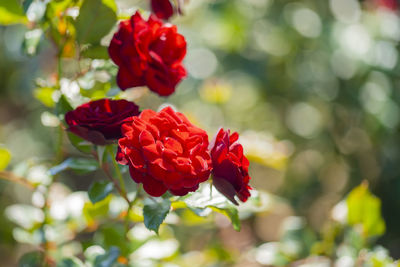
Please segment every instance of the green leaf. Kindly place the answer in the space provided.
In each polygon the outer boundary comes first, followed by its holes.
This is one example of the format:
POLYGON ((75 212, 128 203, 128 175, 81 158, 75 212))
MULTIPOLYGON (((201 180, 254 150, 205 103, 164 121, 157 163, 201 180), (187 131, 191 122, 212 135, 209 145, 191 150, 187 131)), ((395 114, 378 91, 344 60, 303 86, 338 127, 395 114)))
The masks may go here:
POLYGON ((57 103, 56 107, 55 112, 58 116, 63 115, 64 115, 69 111, 73 110, 73 108, 64 95, 61 95, 61 96, 58 102, 57 103))
POLYGON ((109 207, 110 202, 112 198, 112 195, 108 195, 106 198, 94 204, 90 202, 86 202, 83 208, 83 213, 84 217, 88 223, 88 224, 92 224, 93 223, 98 219, 106 217, 108 215, 109 207))
POLYGON ((19 4, 17 0, 4 0, 0 1, 0 25, 7 25, 12 24, 25 23, 27 22, 27 18, 25 16, 22 8, 19 4))
POLYGON ((99 267, 112 267, 113 265, 117 260, 119 256, 120 252, 119 248, 115 247, 111 247, 105 254, 97 256, 94 263, 94 266, 99 267))
POLYGON ((69 158, 66 160, 59 165, 52 167, 49 171, 51 175, 55 175, 67 169, 71 169, 77 173, 79 174, 83 174, 97 170, 99 167, 99 165, 97 161, 93 159, 83 158, 69 158))
POLYGON ((82 267, 86 266, 82 263, 82 261, 75 257, 70 257, 72 258, 67 258, 60 261, 56 266, 59 267, 82 267))
POLYGON ((24 0, 23 3, 23 11, 26 13, 28 11, 29 7, 32 3, 34 0, 24 0))
POLYGON ((34 90, 34 94, 35 98, 39 100, 41 102, 46 106, 51 108, 55 106, 55 103, 52 96, 56 89, 49 87, 40 87, 42 88, 37 88, 34 90))
POLYGON ((98 44, 102 38, 110 31, 115 24, 117 20, 116 13, 116 5, 114 0, 85 0, 83 3, 78 16, 75 23, 77 41, 82 44, 88 43, 93 44, 98 44))
POLYGON ((212 209, 212 210, 224 215, 229 218, 231 222, 233 227, 236 231, 240 231, 241 229, 241 225, 238 213, 238 211, 234 206, 222 208, 217 207, 210 205, 211 206, 207 206, 212 209))
POLYGON ((228 217, 231 222, 233 227, 236 231, 240 231, 241 226, 239 217, 237 207, 229 201, 221 194, 216 190, 210 191, 210 187, 204 184, 201 188, 192 194, 184 198, 183 199, 187 207, 197 215, 201 217, 205 217, 210 214, 211 210, 222 214, 228 217))
POLYGON ((68 138, 73 146, 79 150, 80 151, 86 153, 91 153, 93 146, 91 143, 76 135, 68 131, 67 134, 68 138))
POLYGON ((20 259, 18 263, 18 267, 42 267, 44 262, 44 257, 43 253, 38 251, 33 251, 35 252, 30 252, 23 255, 20 259))
POLYGON ((0 149, 0 171, 5 169, 8 165, 11 159, 11 155, 9 151, 7 149, 1 148, 0 149))
POLYGON ((99 181, 101 182, 96 182, 92 183, 90 187, 88 192, 89 198, 93 204, 98 202, 104 199, 112 192, 113 188, 113 184, 109 182, 105 181, 99 181))
POLYGON ((379 199, 370 192, 366 183, 364 183, 359 186, 353 189, 349 194, 346 201, 348 210, 348 221, 349 225, 362 225, 362 234, 366 237, 377 236, 382 235, 385 231, 385 223, 381 215, 381 203, 379 199))
POLYGON ((108 59, 109 57, 107 47, 106 47, 99 45, 95 45, 91 46, 81 52, 81 56, 86 57, 84 58, 99 59, 108 59))
POLYGON ((171 202, 167 199, 159 198, 147 198, 144 202, 143 213, 144 219, 144 223, 147 228, 154 231, 158 234, 158 231, 160 226, 169 212, 171 206, 171 202))

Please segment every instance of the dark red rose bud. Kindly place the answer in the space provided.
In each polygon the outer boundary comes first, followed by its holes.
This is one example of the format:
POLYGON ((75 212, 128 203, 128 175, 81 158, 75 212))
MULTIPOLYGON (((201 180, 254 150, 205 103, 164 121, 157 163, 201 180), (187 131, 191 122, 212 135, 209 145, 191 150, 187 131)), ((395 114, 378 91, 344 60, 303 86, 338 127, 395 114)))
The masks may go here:
POLYGON ((161 19, 168 20, 174 13, 174 8, 170 0, 151 0, 151 8, 153 12, 157 17, 161 19))
POLYGON ((252 188, 248 185, 250 178, 248 171, 249 162, 243 153, 243 149, 242 145, 238 143, 238 135, 235 131, 231 136, 229 130, 220 129, 220 130, 215 138, 215 142, 212 146, 211 155, 213 167, 212 173, 213 177, 213 183, 216 188, 231 201, 235 204, 238 205, 238 204, 234 197, 236 196, 243 202, 247 201, 250 194, 249 190, 252 188))
POLYGON ((129 19, 121 22, 118 30, 112 39, 108 50, 110 57, 119 68, 117 76, 117 84, 123 90, 133 87, 142 86, 147 86, 151 90, 162 96, 167 96, 173 93, 177 85, 186 75, 186 71, 182 63, 183 59, 186 54, 186 42, 184 37, 177 32, 176 26, 169 24, 165 24, 159 19, 155 15, 151 15, 148 21, 144 20, 138 12, 129 19))
POLYGON ((131 102, 124 100, 120 100, 100 99, 102 100, 93 101, 86 103, 73 110, 66 113, 65 120, 69 127, 68 130, 86 140, 98 145, 105 145, 111 142, 122 137, 121 129, 121 125, 126 122, 132 121, 132 116, 136 116, 140 113, 137 105, 131 102))
POLYGON ((211 168, 211 161, 208 149, 208 137, 206 132, 190 123, 188 119, 181 113, 175 111, 169 107, 157 112, 150 110, 144 110, 139 117, 134 117, 132 122, 125 123, 122 127, 124 137, 119 140, 119 149, 117 155, 117 160, 120 164, 129 165, 130 173, 133 180, 138 183, 142 183, 144 189, 149 195, 157 197, 162 195, 168 190, 173 194, 179 196, 185 195, 198 189, 200 183, 209 179, 211 168))

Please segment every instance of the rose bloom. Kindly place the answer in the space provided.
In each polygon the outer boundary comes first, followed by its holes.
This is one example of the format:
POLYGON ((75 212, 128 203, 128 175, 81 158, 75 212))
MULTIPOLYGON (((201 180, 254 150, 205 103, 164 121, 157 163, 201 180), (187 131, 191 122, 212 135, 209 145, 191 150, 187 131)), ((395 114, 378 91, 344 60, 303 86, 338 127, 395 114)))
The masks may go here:
POLYGON ((161 19, 163 19, 167 20, 174 14, 174 10, 173 6, 170 1, 171 0, 151 0, 151 8, 154 14, 161 19))
POLYGON ((250 179, 251 179, 248 173, 249 160, 243 155, 243 147, 238 141, 239 134, 235 132, 230 135, 230 130, 225 131, 221 128, 215 138, 214 144, 212 145, 211 154, 213 169, 212 173, 214 186, 224 195, 235 204, 238 204, 234 197, 236 196, 245 203, 250 195, 249 191, 251 188, 248 184, 250 179))
POLYGON ((373 0, 373 1, 376 6, 388 9, 394 11, 398 10, 399 6, 398 1, 396 0, 373 0))
POLYGON ((177 32, 176 26, 169 24, 165 24, 159 19, 155 15, 151 15, 147 21, 142 18, 140 13, 136 12, 129 20, 122 21, 119 26, 119 30, 115 33, 108 48, 109 54, 114 63, 120 67, 117 76, 117 84, 123 90, 133 87, 140 86, 148 86, 148 88, 162 96, 167 96, 173 93, 177 85, 186 75, 186 71, 182 63, 182 61, 186 53, 186 42, 184 37, 177 32))
POLYGON ((137 105, 131 102, 124 100, 120 100, 100 99, 102 100, 93 101, 86 103, 73 110, 66 113, 65 120, 69 127, 68 130, 86 140, 98 145, 105 145, 111 142, 122 137, 121 126, 124 122, 132 121, 132 116, 136 116, 140 113, 137 105))
POLYGON ((200 183, 205 181, 209 178, 211 169, 211 161, 208 149, 208 137, 206 132, 190 123, 189 121, 182 113, 176 112, 171 107, 167 107, 157 113, 151 110, 144 110, 138 117, 134 117, 132 122, 126 123, 122 126, 123 138, 119 139, 119 150, 117 156, 117 160, 120 164, 129 165, 130 174, 133 180, 138 183, 142 183, 144 189, 149 195, 157 197, 163 195, 167 190, 175 195, 182 196, 198 189, 200 183))

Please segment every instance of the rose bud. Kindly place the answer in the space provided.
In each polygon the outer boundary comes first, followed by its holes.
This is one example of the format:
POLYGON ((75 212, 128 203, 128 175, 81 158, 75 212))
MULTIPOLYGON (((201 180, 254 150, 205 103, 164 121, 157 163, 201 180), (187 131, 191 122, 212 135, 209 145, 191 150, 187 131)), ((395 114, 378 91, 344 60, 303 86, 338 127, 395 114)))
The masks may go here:
POLYGON ((152 11, 157 17, 161 19, 168 20, 174 13, 174 8, 170 0, 151 0, 151 7, 152 11))
POLYGON ((117 160, 120 164, 129 165, 130 174, 133 180, 138 183, 142 183, 144 189, 149 195, 157 197, 163 195, 167 190, 174 195, 181 196, 185 195, 198 189, 200 183, 209 179, 211 168, 211 161, 208 149, 208 137, 206 132, 190 123, 189 121, 182 113, 176 112, 171 107, 167 107, 159 112, 148 110, 144 110, 139 117, 133 117, 133 121, 123 124, 122 129, 124 137, 119 140, 119 150, 117 154, 117 160))
POLYGON ((118 100, 103 99, 99 100, 93 101, 84 104, 71 111, 67 112, 65 116, 65 120, 69 127, 68 130, 84 139, 97 145, 105 145, 122 137, 121 129, 121 125, 126 122, 132 121, 132 116, 136 116, 140 113, 137 105, 132 102, 124 100, 118 100))
POLYGON ((230 130, 225 131, 221 128, 215 138, 214 144, 212 144, 211 155, 213 168, 212 172, 213 178, 213 183, 217 190, 227 197, 232 202, 237 205, 239 204, 235 199, 235 195, 243 202, 247 201, 250 194, 249 190, 252 188, 248 184, 250 179, 251 179, 248 173, 249 160, 243 155, 243 147, 238 141, 239 134, 235 132, 230 135, 230 130))
POLYGON ((177 32, 176 26, 169 24, 165 24, 159 19, 155 15, 151 15, 148 21, 144 20, 137 11, 129 20, 125 20, 120 23, 119 29, 114 35, 109 46, 108 51, 110 56, 113 61, 119 68, 117 76, 117 84, 123 90, 133 87, 142 86, 146 86, 152 91, 162 96, 167 96, 173 93, 177 85, 186 75, 186 71, 182 63, 184 57, 186 53, 186 42, 184 37, 177 32))

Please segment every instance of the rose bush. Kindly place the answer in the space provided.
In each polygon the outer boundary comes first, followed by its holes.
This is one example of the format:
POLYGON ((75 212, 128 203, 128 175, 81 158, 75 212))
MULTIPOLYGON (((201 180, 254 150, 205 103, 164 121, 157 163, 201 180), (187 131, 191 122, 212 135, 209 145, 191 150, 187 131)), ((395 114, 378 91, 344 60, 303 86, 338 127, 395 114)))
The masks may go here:
POLYGON ((65 114, 65 120, 68 125, 68 130, 86 140, 98 145, 104 145, 122 137, 121 126, 124 122, 132 121, 132 116, 136 116, 140 113, 137 105, 132 102, 124 100, 118 100, 103 99, 99 100, 93 101, 84 104, 78 107, 74 110, 70 111, 65 114))
POLYGON ((182 61, 186 53, 186 42, 184 37, 177 32, 177 27, 170 24, 165 24, 155 16, 151 15, 147 21, 143 19, 140 13, 136 12, 129 20, 125 20, 120 23, 119 29, 114 35, 108 49, 110 57, 119 68, 117 76, 117 84, 123 90, 133 87, 142 86, 147 86, 151 90, 162 96, 167 96, 173 93, 177 85, 186 75, 186 71, 182 63, 182 61))
POLYGON ((171 107, 167 107, 159 112, 148 110, 144 110, 140 116, 133 118, 132 122, 123 124, 122 129, 124 137, 119 140, 119 150, 117 159, 120 164, 129 165, 130 173, 133 180, 138 183, 142 183, 145 191, 152 196, 161 196, 168 190, 175 195, 182 196, 198 189, 200 183, 206 181, 209 177, 211 169, 211 161, 208 149, 208 137, 205 131, 193 125, 182 113, 176 112, 171 107))
POLYGON ((212 144, 211 155, 213 167, 212 176, 213 174, 213 183, 216 188, 230 200, 234 203, 238 204, 234 197, 237 196, 241 201, 246 202, 250 194, 251 187, 248 185, 250 178, 248 172, 249 162, 243 153, 243 147, 238 141, 239 135, 235 132, 230 135, 230 130, 220 129, 215 138, 214 144, 212 144))

